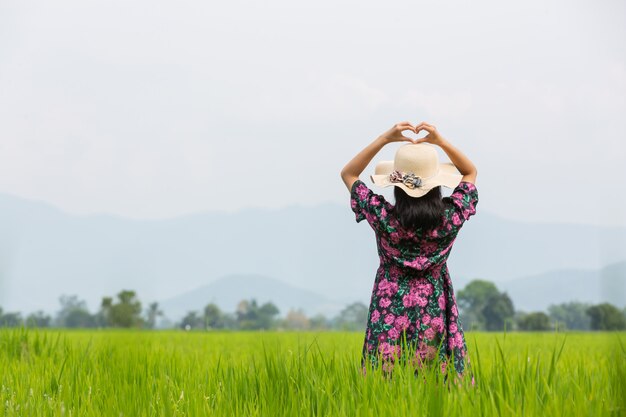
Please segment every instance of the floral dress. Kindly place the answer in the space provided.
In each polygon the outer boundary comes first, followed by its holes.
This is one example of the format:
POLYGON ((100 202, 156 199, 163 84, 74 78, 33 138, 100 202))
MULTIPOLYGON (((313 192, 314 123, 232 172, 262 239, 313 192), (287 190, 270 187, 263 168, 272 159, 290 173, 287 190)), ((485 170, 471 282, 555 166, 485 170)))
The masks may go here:
POLYGON ((356 216, 356 222, 367 220, 375 233, 380 264, 377 270, 371 296, 361 362, 364 371, 366 360, 377 366, 382 360, 384 369, 392 368, 397 358, 407 359, 408 351, 413 352, 410 359, 421 364, 439 357, 442 372, 450 359, 459 376, 463 376, 469 357, 452 284, 446 262, 458 233, 465 221, 475 214, 478 197, 476 185, 462 180, 449 197, 442 198, 446 207, 439 226, 424 232, 420 229, 408 230, 401 226, 394 212, 394 206, 385 200, 384 196, 374 193, 362 180, 356 180, 351 189, 351 207, 356 216))

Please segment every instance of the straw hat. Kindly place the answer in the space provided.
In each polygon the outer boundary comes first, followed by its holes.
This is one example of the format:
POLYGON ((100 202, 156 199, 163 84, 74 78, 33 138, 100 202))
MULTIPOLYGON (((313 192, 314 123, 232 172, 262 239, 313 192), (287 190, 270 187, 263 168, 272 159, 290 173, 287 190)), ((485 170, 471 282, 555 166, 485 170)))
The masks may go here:
POLYGON ((440 162, 434 145, 422 143, 402 145, 397 151, 393 161, 380 161, 375 168, 375 173, 370 177, 374 184, 382 187, 395 186, 402 188, 407 194, 413 197, 421 197, 436 186, 443 186, 449 188, 455 188, 460 182, 463 177, 452 162, 440 162))

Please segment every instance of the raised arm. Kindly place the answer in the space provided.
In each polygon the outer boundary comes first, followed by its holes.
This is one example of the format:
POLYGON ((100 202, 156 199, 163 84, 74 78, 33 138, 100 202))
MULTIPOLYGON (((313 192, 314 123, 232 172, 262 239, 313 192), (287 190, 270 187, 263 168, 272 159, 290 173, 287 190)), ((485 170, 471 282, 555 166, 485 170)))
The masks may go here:
POLYGON ((424 122, 423 122, 415 127, 415 131, 425 130, 430 133, 424 138, 418 139, 416 143, 425 142, 431 143, 440 146, 444 151, 452 162, 463 176, 461 181, 465 181, 474 184, 476 180, 477 173, 477 169, 470 159, 457 148, 444 138, 441 135, 434 126, 424 122))
POLYGON ((350 191, 354 182, 358 180, 359 176, 383 146, 391 142, 406 141, 412 142, 413 140, 403 135, 402 132, 408 130, 415 132, 415 127, 408 122, 396 123, 391 129, 376 138, 375 140, 363 149, 351 160, 345 165, 341 172, 341 177, 348 190, 350 191))

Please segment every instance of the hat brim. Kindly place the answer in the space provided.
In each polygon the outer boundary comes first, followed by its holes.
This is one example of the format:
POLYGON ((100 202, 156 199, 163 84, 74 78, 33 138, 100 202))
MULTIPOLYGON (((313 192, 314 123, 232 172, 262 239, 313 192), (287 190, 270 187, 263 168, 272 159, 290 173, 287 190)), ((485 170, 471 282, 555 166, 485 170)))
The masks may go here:
POLYGON ((433 188, 437 186, 442 186, 453 189, 458 185, 463 177, 454 164, 450 162, 439 162, 440 171, 436 176, 422 181, 422 186, 412 189, 401 183, 392 183, 389 179, 389 174, 393 171, 394 161, 380 161, 375 168, 375 174, 369 176, 374 184, 381 187, 395 186, 403 189, 409 195, 413 197, 420 197, 426 194, 433 188))

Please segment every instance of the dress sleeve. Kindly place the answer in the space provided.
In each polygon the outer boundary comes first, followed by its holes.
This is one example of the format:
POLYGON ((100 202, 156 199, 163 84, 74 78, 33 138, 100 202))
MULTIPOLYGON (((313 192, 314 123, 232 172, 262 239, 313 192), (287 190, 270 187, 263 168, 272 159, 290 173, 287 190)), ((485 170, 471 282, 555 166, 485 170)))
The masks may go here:
POLYGON ((350 202, 352 211, 355 213, 357 223, 365 219, 372 225, 385 213, 383 212, 385 200, 383 196, 376 194, 361 180, 356 180, 353 184, 351 190, 351 197, 350 202))
POLYGON ((450 197, 452 203, 451 220, 454 226, 460 226, 472 216, 476 213, 476 206, 478 202, 478 192, 475 184, 465 181, 461 181, 453 191, 450 197))

